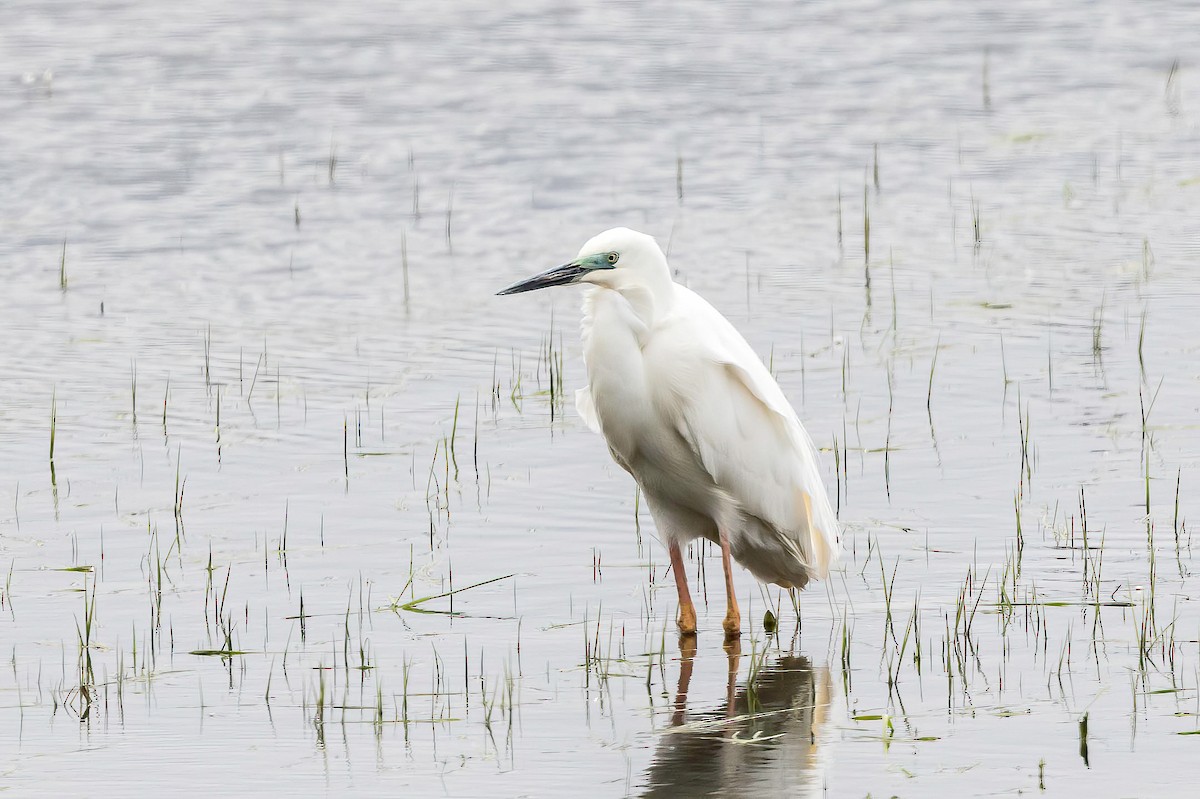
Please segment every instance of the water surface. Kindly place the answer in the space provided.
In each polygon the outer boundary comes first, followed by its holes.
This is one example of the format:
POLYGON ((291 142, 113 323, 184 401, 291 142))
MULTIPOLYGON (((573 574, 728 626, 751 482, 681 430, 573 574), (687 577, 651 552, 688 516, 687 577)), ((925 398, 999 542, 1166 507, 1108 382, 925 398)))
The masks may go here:
POLYGON ((19 796, 114 795, 217 785, 240 795, 391 793, 468 796, 765 794, 954 796, 1024 792, 1177 795, 1200 736, 1191 520, 1200 454, 1196 202, 1200 192, 1194 53, 1200 52, 1200 13, 1175 4, 1018 4, 979 10, 948 3, 428 4, 422 6, 210 3, 170 10, 134 3, 15 3, 0 10, 0 420, 0 637, 9 667, 0 670, 0 788, 19 796), (720 647, 720 562, 706 549, 689 552, 702 612, 695 651, 674 636, 674 590, 651 518, 569 401, 583 380, 576 289, 497 299, 500 286, 574 256, 582 241, 614 224, 644 229, 667 247, 678 278, 711 299, 768 362, 822 450, 822 469, 846 529, 842 570, 803 596, 801 628, 787 599, 737 574, 747 633, 739 654, 720 647), (778 636, 762 631, 766 603, 781 608, 778 636))

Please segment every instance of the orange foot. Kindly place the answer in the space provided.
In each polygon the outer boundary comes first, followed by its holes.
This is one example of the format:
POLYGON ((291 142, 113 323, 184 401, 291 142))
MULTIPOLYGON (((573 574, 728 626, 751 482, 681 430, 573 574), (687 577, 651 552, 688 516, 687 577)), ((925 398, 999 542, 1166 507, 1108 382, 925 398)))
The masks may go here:
POLYGON ((689 604, 680 607, 677 622, 680 634, 690 636, 695 635, 697 630, 697 623, 695 610, 693 606, 689 604))
POLYGON ((725 618, 723 622, 723 627, 726 639, 728 640, 740 638, 741 633, 740 628, 740 614, 735 614, 731 612, 725 618))

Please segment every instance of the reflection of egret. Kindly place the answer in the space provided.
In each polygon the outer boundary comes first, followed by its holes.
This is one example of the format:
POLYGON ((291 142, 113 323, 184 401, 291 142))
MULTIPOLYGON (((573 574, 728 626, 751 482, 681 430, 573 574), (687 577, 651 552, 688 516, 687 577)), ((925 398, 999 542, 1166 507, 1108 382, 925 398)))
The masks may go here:
POLYGON ((672 726, 661 735, 657 750, 645 778, 643 796, 792 796, 820 793, 821 783, 818 762, 818 737, 826 719, 832 693, 827 669, 814 667, 806 656, 783 655, 761 667, 750 684, 737 685, 739 651, 736 645, 729 649, 727 697, 715 711, 687 714, 687 697, 696 647, 692 638, 682 637, 680 677, 672 726))
POLYGON ((584 304, 583 338, 589 385, 577 393, 577 408, 588 426, 604 435, 614 460, 637 480, 668 550, 679 596, 679 628, 685 635, 696 632, 696 614, 687 586, 680 546, 700 536, 721 547, 727 602, 724 630, 729 638, 740 635, 740 616, 732 582, 731 557, 760 579, 793 590, 826 576, 830 563, 839 556, 838 525, 821 480, 816 449, 772 375, 732 324, 700 296, 673 281, 665 256, 652 237, 620 227, 598 235, 586 243, 575 260, 507 287, 501 295, 573 283, 590 285, 584 304))

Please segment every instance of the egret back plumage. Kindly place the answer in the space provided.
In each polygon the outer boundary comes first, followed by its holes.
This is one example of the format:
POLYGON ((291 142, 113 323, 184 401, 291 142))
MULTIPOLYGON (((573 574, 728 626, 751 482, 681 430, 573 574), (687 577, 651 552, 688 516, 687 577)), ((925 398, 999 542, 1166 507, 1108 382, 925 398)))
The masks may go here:
POLYGON ((772 375, 731 323, 695 292, 673 281, 665 256, 652 237, 619 227, 592 238, 576 260, 513 285, 499 293, 508 294, 570 283, 589 284, 583 307, 582 337, 589 384, 575 395, 578 411, 587 425, 604 436, 614 460, 637 480, 670 556, 680 600, 679 626, 685 634, 696 631, 695 611, 687 587, 680 546, 701 536, 722 548, 727 594, 726 634, 734 637, 741 631, 729 560, 734 559, 762 581, 801 589, 812 579, 824 578, 839 552, 839 527, 820 476, 815 447, 772 375))

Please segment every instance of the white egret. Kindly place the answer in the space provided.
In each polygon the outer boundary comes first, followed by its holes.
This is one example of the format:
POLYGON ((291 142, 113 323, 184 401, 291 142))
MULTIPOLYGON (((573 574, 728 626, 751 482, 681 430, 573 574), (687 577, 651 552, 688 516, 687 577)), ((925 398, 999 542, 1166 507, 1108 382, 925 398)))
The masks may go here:
POLYGON ((700 536, 721 548, 727 601, 723 627, 728 638, 740 636, 740 615, 731 574, 731 557, 761 580, 790 589, 801 589, 812 579, 823 579, 839 554, 839 528, 818 471, 817 450, 772 375, 731 323, 699 295, 674 282, 664 254, 651 236, 617 227, 588 240, 575 260, 519 282, 498 293, 503 295, 574 283, 589 285, 583 304, 582 336, 589 385, 576 393, 576 407, 587 426, 605 437, 613 459, 637 480, 669 555, 679 600, 678 626, 684 635, 696 632, 696 613, 688 590, 681 546, 700 536))

